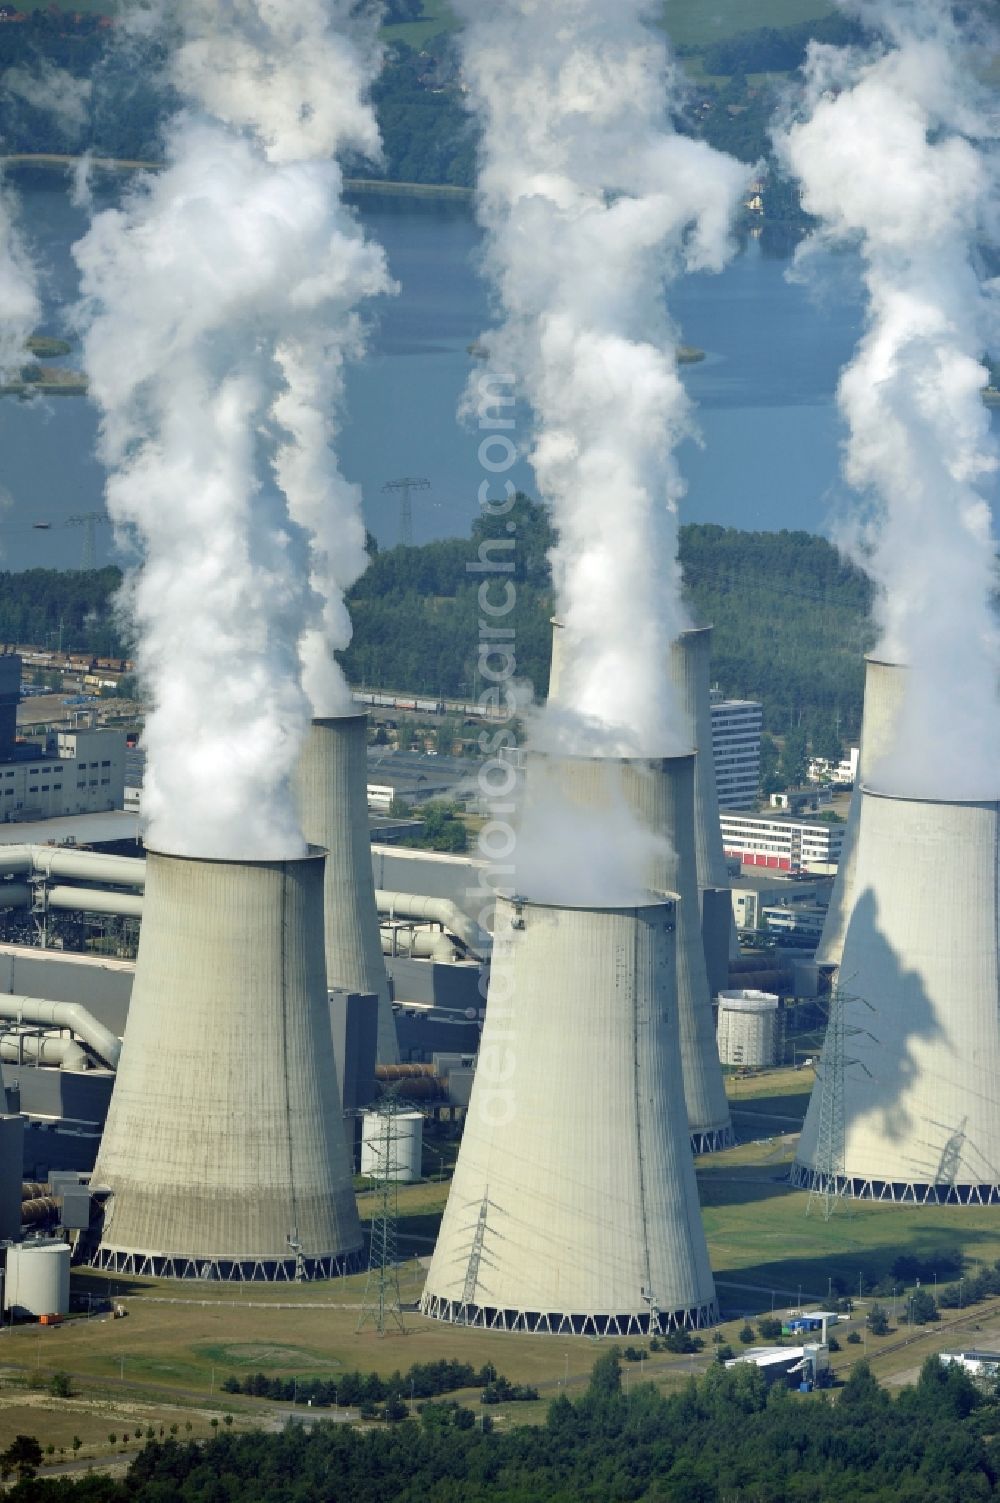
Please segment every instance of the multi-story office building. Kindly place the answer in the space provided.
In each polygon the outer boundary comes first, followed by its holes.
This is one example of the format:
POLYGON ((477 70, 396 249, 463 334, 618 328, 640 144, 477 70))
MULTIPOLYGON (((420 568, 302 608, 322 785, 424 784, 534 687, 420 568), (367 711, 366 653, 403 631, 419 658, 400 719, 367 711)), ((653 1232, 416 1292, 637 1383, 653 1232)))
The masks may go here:
POLYGON ((736 857, 745 865, 762 866, 773 870, 786 871, 834 867, 839 860, 846 827, 844 823, 831 823, 821 820, 811 821, 771 815, 723 811, 720 820, 724 850, 727 856, 736 857))
POLYGON ((760 746, 762 726, 762 705, 758 702, 742 700, 723 700, 719 690, 713 690, 711 708, 712 744, 719 809, 743 809, 751 807, 757 799, 760 771, 760 746))

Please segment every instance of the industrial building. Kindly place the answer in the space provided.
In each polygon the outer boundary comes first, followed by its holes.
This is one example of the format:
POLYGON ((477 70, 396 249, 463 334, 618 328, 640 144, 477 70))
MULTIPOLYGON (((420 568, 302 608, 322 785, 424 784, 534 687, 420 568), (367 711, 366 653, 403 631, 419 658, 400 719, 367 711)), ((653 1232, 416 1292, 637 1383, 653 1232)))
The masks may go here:
POLYGON ((777 815, 726 811, 719 816, 724 854, 740 860, 743 865, 763 867, 770 870, 796 872, 811 868, 832 869, 839 862, 846 829, 844 824, 784 817, 777 815))
POLYGON ((841 987, 831 998, 831 1019, 792 1174, 796 1184, 824 1192, 890 1201, 979 1204, 1000 1202, 1000 1094, 995 1086, 1000 1049, 998 930, 1000 923, 997 854, 1000 844, 1000 802, 895 797, 864 787, 861 792, 848 915, 840 965, 841 987))
POLYGON ((425 1316, 488 1329, 600 1336, 638 1334, 710 1324, 717 1314, 689 1144, 674 994, 677 903, 668 899, 628 908, 573 908, 500 898, 497 907, 494 961, 482 1045, 458 1162, 421 1302, 425 1316))
POLYGON ((771 909, 796 910, 800 908, 825 909, 829 900, 833 878, 810 875, 799 877, 781 874, 775 869, 750 868, 732 879, 732 906, 738 930, 749 932, 766 929, 764 914, 771 909))
POLYGON ((324 854, 294 860, 250 861, 203 860, 150 852, 147 858, 144 918, 124 1044, 92 1186, 103 1207, 100 1221, 85 1240, 84 1252, 97 1267, 134 1274, 231 1280, 327 1277, 355 1268, 362 1243, 336 1077, 324 962, 324 854))
POLYGON ((763 705, 756 701, 724 699, 718 689, 712 688, 710 709, 713 761, 719 809, 743 809, 751 806, 757 798, 760 780, 760 751, 763 722, 763 705))

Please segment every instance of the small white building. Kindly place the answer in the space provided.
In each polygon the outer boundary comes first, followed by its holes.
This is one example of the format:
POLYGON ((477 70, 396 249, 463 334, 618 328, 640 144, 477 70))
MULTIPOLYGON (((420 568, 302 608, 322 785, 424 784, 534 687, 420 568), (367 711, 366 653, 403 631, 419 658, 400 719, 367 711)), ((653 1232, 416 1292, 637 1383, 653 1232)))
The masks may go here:
POLYGON ((938 1354, 940 1362, 944 1365, 959 1365, 972 1376, 995 1378, 1000 1375, 1000 1353, 975 1349, 964 1351, 945 1351, 938 1354))

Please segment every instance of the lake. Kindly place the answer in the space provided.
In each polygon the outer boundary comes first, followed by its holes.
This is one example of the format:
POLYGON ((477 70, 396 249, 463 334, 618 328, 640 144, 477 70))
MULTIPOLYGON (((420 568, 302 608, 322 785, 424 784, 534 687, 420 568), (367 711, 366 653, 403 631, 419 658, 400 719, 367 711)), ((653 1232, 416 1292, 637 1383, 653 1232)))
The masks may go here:
MULTIPOLYGON (((767 254, 752 240, 721 275, 686 277, 671 289, 668 302, 685 342, 705 350, 707 359, 682 371, 697 410, 704 444, 685 443, 679 455, 689 485, 682 519, 754 529, 801 528, 822 533, 846 501, 838 479, 838 448, 842 435, 833 399, 837 377, 859 334, 860 318, 855 262, 847 256, 829 262, 818 289, 788 281, 789 259, 767 254)), ((384 244, 401 292, 371 308, 370 357, 351 373, 341 452, 343 471, 362 486, 368 524, 383 546, 398 541, 399 500, 382 490, 386 482, 408 475, 429 479, 430 489, 413 495, 415 541, 466 533, 477 510, 479 434, 463 426, 455 414, 470 371, 479 365, 467 348, 490 322, 490 294, 476 271, 480 235, 465 201, 366 195, 355 200, 365 226, 384 244)), ((0 488, 6 493, 0 528, 3 567, 80 566, 86 529, 65 520, 102 507, 102 471, 93 456, 96 415, 85 398, 24 402, 0 401, 0 488), (46 532, 31 527, 40 519, 53 524, 46 532)), ((86 216, 70 204, 61 175, 34 171, 18 174, 24 226, 42 273, 47 332, 61 333, 78 285, 69 248, 86 227, 86 216)), ((98 563, 114 557, 107 525, 96 529, 98 563)), ((530 468, 521 464, 511 478, 534 494, 530 468)), ((527 438, 527 416, 521 416, 521 437, 527 438)))

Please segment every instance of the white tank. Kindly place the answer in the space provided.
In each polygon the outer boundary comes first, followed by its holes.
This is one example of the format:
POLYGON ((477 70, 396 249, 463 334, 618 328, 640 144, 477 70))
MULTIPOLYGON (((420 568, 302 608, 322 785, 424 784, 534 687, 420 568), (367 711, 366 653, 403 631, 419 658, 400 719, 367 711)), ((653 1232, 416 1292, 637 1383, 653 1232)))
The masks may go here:
POLYGON ((147 858, 146 904, 122 1054, 92 1185, 111 1189, 93 1262, 108 1270, 150 1276, 280 1280, 296 1277, 324 1277, 354 1269, 361 1242, 334 1060, 323 953, 323 854, 287 861, 221 861, 150 853, 147 858))
POLYGON ((9 1248, 7 1252, 4 1309, 20 1316, 67 1315, 69 1311, 70 1279, 70 1249, 67 1243, 53 1241, 29 1241, 9 1248))
POLYGON ((375 994, 378 999, 377 1062, 397 1064, 399 1057, 389 979, 384 961, 376 906, 367 803, 367 714, 313 720, 298 762, 294 782, 303 832, 310 843, 328 853, 325 875, 325 938, 327 985, 351 992, 375 994))
POLYGON ((693 1149, 699 1153, 717 1151, 734 1143, 729 1107, 718 1053, 699 914, 695 846, 694 805, 695 755, 656 759, 606 759, 545 756, 530 752, 527 759, 525 819, 530 819, 531 800, 557 796, 572 805, 606 809, 622 799, 647 829, 663 838, 661 849, 643 878, 650 891, 676 894, 679 898, 676 947, 676 989, 683 1082, 693 1149))
POLYGON ((501 898, 497 900, 494 957, 482 1042, 459 1157, 420 1307, 425 1316, 483 1328, 588 1335, 626 1335, 712 1323, 717 1312, 686 1125, 674 991, 676 903, 671 900, 624 908, 570 908, 501 898))
MULTIPOLYGON (((23 1172, 24 1117, 17 1115, 0 1115, 0 1242, 16 1239, 20 1233, 21 1223, 21 1191, 23 1172)), ((0 1113, 5 1109, 2 1083, 0 1083, 0 1113)))
POLYGON ((832 967, 840 964, 846 932, 854 900, 856 849, 862 786, 871 781, 871 773, 891 747, 906 685, 906 667, 869 656, 866 661, 863 713, 856 784, 850 805, 840 858, 823 929, 815 957, 817 964, 832 967))
POLYGON ((738 953, 727 866, 723 848, 713 753, 711 718, 711 626, 684 631, 671 646, 668 668, 680 709, 687 719, 696 757, 694 780, 694 808, 697 879, 709 982, 713 995, 728 986, 729 960, 738 953))
POLYGON ((843 1044, 837 1049, 835 1028, 829 1027, 792 1174, 799 1186, 825 1188, 832 1178, 841 1194, 888 1200, 981 1203, 1000 1200, 1000 1021, 998 964, 1000 805, 995 801, 949 802, 896 797, 862 790, 852 907, 841 962, 843 1044), (833 1109, 838 1075, 842 1082, 843 1124, 833 1109))
POLYGON ((378 1180, 386 1179, 400 1183, 416 1183, 422 1176, 422 1140, 423 1118, 419 1111, 384 1113, 376 1111, 365 1113, 362 1122, 361 1175, 378 1180))
POLYGON ((719 993, 717 1033, 719 1054, 722 1064, 738 1068, 765 1069, 773 1067, 777 1060, 778 1033, 777 1029, 779 998, 774 995, 752 990, 733 990, 719 993))

